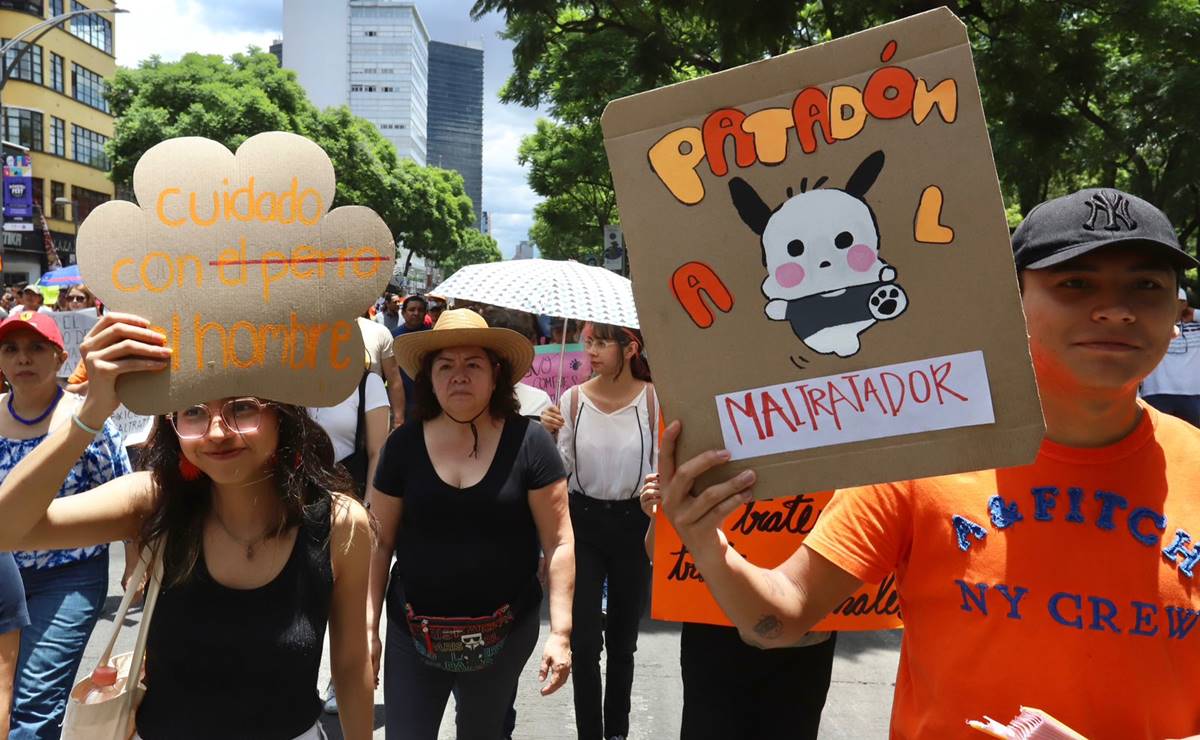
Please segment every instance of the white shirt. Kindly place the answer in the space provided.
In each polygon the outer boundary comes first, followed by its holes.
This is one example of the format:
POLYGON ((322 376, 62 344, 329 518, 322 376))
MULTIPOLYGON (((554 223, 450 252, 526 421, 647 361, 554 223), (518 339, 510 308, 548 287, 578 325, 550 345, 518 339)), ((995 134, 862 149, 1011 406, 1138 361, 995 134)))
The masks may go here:
POLYGON ((518 413, 522 416, 539 417, 544 410, 553 405, 551 397, 543 390, 523 383, 517 383, 514 388, 519 405, 518 413))
POLYGON ((384 325, 358 316, 357 320, 367 353, 370 359, 370 372, 382 375, 381 360, 393 357, 394 353, 393 347, 394 339, 390 331, 384 325))
POLYGON ((1142 382, 1141 396, 1163 394, 1193 396, 1200 395, 1200 322, 1183 322, 1181 326, 1181 337, 1171 340, 1167 351, 1157 368, 1142 382))
MULTIPOLYGON (((607 414, 597 408, 578 385, 564 393, 560 408, 566 422, 558 434, 558 447, 568 473, 569 489, 596 499, 611 500, 635 498, 640 492, 644 476, 656 470, 658 446, 655 436, 658 430, 651 430, 645 388, 626 406, 607 414), (575 417, 571 418, 571 396, 579 394, 575 417)), ((656 419, 662 412, 656 409, 656 419)))
MULTIPOLYGON (((357 425, 358 389, 357 383, 350 395, 343 401, 333 407, 319 408, 311 407, 307 409, 309 416, 324 429, 332 441, 335 461, 341 461, 353 454, 355 446, 355 434, 357 425)), ((383 382, 378 373, 368 373, 364 399, 364 413, 389 405, 383 382)))

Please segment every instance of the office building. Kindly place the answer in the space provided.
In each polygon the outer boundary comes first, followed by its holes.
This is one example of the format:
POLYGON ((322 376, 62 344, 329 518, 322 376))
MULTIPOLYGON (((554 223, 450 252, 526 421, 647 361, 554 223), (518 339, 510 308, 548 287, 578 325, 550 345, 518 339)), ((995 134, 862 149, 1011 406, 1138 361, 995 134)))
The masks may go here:
POLYGON ((483 56, 482 48, 433 41, 429 43, 428 108, 428 164, 456 171, 462 175, 466 192, 473 202, 476 229, 482 229, 483 56))
POLYGON ((320 108, 347 104, 353 113, 373 122, 383 135, 395 144, 399 154, 422 164, 427 163, 427 134, 429 36, 415 3, 395 0, 284 0, 283 27, 283 66, 296 72, 311 101, 320 108))
POLYGON ((281 67, 283 64, 283 46, 282 39, 274 39, 269 46, 269 53, 276 57, 281 67))
MULTIPOLYGON (((114 188, 107 176, 110 166, 104 147, 113 134, 113 117, 104 96, 108 82, 116 72, 113 14, 78 17, 47 33, 28 49, 2 88, 4 155, 29 155, 32 167, 33 229, 26 231, 0 230, 4 283, 36 279, 48 266, 42 227, 43 216, 61 263, 73 263, 76 228, 97 205, 113 198, 114 188)), ((113 0, 3 0, 0 4, 0 35, 4 43, 45 19, 80 9, 113 9, 113 0)), ((16 59, 19 49, 13 48, 5 61, 6 65, 16 59)))

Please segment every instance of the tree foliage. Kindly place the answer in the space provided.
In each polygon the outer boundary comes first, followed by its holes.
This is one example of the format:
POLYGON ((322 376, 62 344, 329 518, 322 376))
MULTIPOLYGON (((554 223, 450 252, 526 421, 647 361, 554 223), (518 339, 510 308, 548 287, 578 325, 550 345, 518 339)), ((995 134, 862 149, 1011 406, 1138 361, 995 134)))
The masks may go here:
POLYGON ((507 20, 506 35, 514 41, 514 73, 501 94, 505 101, 545 107, 570 134, 544 135, 542 126, 526 140, 521 157, 531 165, 531 187, 549 200, 535 213, 534 236, 564 250, 573 241, 586 247, 601 239, 591 211, 561 189, 550 190, 538 171, 539 151, 552 149, 568 161, 587 164, 580 181, 603 182, 607 163, 592 164, 589 155, 603 150, 597 122, 607 100, 771 56, 947 4, 968 26, 997 166, 1006 200, 1022 214, 1044 199, 1087 186, 1118 186, 1140 195, 1163 208, 1194 252, 1200 241, 1200 122, 1195 101, 1200 99, 1200 66, 1193 60, 1200 41, 1200 7, 1195 0, 1069 0, 1052 4, 1035 0, 962 0, 946 3, 929 0, 815 0, 792 3, 763 0, 603 0, 555 2, 551 0, 477 0, 473 13, 501 12, 507 20), (594 227, 594 239, 583 241, 571 230, 594 227))
POLYGON ((288 131, 310 137, 330 156, 338 180, 334 207, 346 204, 366 205, 376 211, 403 245, 419 255, 437 262, 446 258, 467 240, 475 216, 459 173, 421 165, 398 157, 395 147, 368 121, 354 115, 344 106, 319 111, 311 104, 292 71, 280 69, 275 56, 252 48, 227 60, 217 55, 187 54, 179 62, 164 62, 156 56, 142 62, 137 69, 120 69, 110 87, 109 98, 116 120, 114 137, 109 144, 113 180, 120 185, 130 185, 135 164, 146 150, 165 139, 182 136, 201 136, 218 141, 233 151, 250 136, 267 131, 288 131))
POLYGON ((447 276, 468 265, 501 261, 502 256, 496 242, 490 235, 471 229, 461 245, 441 263, 447 276))

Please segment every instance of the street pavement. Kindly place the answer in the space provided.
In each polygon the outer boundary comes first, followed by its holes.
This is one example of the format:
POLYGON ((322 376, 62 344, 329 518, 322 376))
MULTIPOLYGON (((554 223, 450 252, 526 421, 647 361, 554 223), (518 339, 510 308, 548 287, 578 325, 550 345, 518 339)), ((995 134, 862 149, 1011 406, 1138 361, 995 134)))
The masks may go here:
MULTIPOLYGON (((844 633, 839 636, 832 680, 820 731, 821 740, 857 740, 886 737, 900 644, 899 632, 877 632, 869 633, 844 633)), ((631 740, 669 740, 678 737, 682 702, 682 687, 679 676, 679 630, 677 625, 644 619, 640 633, 632 698, 631 740)), ((573 708, 570 684, 548 698, 539 695, 536 672, 540 643, 520 680, 517 702, 517 727, 514 737, 520 740, 570 740, 575 737, 573 708)), ((92 636, 81 667, 81 675, 91 670, 113 627, 113 618, 122 593, 120 579, 124 565, 122 547, 111 547, 109 595, 102 618, 92 636)), ((131 651, 141 611, 131 614, 117 644, 116 652, 131 651)), ((375 693, 375 739, 384 739, 382 689, 375 693)), ((438 740, 454 740, 453 703, 451 698, 438 740)), ((331 740, 341 740, 342 736, 336 716, 324 716, 322 720, 331 740)), ((318 682, 323 692, 329 677, 327 649, 318 682)), ((548 621, 543 607, 543 639, 548 631, 548 621)))

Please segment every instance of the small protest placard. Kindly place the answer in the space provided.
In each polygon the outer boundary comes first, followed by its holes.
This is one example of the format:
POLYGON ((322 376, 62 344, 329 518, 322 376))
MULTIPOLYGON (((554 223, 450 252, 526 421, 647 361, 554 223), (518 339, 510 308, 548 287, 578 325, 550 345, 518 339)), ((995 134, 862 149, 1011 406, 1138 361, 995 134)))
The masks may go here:
POLYGON ((142 444, 147 440, 153 428, 155 421, 155 417, 135 414, 123 405, 119 405, 110 418, 122 433, 125 446, 134 446, 142 444))
POLYGON ((574 343, 565 345, 542 345, 535 347, 535 357, 532 367, 520 382, 544 390, 551 398, 552 402, 557 406, 562 393, 572 386, 581 384, 591 377, 591 369, 590 360, 582 344, 574 343), (561 388, 559 386, 559 367, 563 368, 561 388))
MULTIPOLYGON (((814 526, 821 512, 833 496, 830 491, 747 502, 724 521, 722 527, 731 546, 751 562, 762 567, 775 567, 791 556, 814 526)), ((655 523, 655 543, 652 589, 652 617, 659 620, 727 625, 731 624, 710 593, 689 554, 665 516, 659 511, 655 523)), ((891 629, 902 626, 899 611, 899 598, 894 575, 880 583, 865 585, 838 605, 831 614, 813 629, 853 631, 891 629)))
POLYGON ((612 102, 602 120, 642 328, 655 359, 654 376, 666 416, 683 420, 680 460, 707 449, 729 448, 735 460, 700 479, 701 487, 750 467, 758 473, 758 497, 1029 463, 1037 452, 1043 428, 1004 212, 964 25, 943 8, 796 52, 612 102))
POLYGON ((98 320, 96 309, 92 308, 79 311, 57 311, 49 314, 58 326, 64 343, 64 349, 67 353, 67 358, 57 372, 58 377, 69 377, 77 366, 81 358, 79 349, 80 345, 88 333, 98 320))
POLYGON ((328 210, 335 196, 335 176, 329 157, 314 143, 292 133, 270 132, 248 138, 234 155, 219 143, 194 136, 165 141, 147 150, 134 169, 133 184, 138 204, 112 200, 94 209, 80 228, 77 247, 80 270, 87 284, 112 310, 144 315, 174 349, 169 372, 125 374, 118 382, 119 396, 131 411, 144 415, 170 412, 194 403, 240 393, 306 406, 332 406, 348 396, 360 379, 364 344, 355 319, 380 295, 392 274, 395 244, 389 229, 372 210, 356 205, 328 210))

